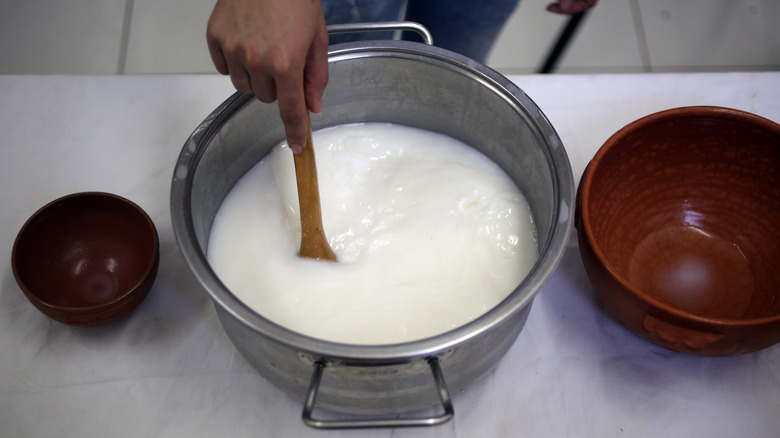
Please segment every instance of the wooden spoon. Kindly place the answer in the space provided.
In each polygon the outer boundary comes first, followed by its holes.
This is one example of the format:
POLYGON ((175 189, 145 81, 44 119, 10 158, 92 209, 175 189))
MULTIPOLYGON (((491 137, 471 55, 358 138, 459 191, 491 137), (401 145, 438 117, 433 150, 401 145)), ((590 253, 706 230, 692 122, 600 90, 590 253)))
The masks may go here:
POLYGON ((329 244, 324 232, 322 221, 320 200, 315 159, 312 136, 311 121, 308 119, 308 133, 307 142, 301 154, 294 154, 294 162, 296 174, 301 222, 301 240, 299 256, 321 260, 337 261, 336 257, 329 244))

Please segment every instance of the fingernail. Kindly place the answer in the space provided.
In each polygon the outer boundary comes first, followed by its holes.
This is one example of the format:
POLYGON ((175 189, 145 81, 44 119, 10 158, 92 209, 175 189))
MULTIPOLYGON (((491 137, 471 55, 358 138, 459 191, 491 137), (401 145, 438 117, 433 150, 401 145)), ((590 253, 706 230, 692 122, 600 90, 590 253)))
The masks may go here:
POLYGON ((297 144, 290 144, 289 146, 291 150, 294 154, 300 154, 303 150, 303 145, 297 144))

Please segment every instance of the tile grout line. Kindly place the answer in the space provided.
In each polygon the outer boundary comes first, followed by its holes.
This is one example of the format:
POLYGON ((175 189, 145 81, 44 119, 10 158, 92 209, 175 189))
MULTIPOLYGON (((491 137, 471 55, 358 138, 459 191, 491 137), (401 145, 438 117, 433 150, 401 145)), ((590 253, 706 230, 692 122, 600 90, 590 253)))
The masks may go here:
POLYGON ((638 0, 631 0, 630 4, 635 31, 638 43, 638 48, 643 70, 646 72, 651 72, 653 71, 649 53, 649 49, 641 15, 641 11, 639 5, 638 0))
POLYGON ((130 30, 134 6, 134 0, 126 0, 121 34, 117 68, 117 74, 121 75, 125 74, 130 30))

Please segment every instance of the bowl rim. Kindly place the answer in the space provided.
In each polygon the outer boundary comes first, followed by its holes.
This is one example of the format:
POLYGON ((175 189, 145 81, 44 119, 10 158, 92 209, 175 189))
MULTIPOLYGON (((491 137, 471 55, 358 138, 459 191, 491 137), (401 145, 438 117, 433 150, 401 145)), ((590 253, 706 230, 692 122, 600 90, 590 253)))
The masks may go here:
POLYGON ((768 324, 780 321, 780 313, 770 316, 755 318, 722 318, 705 316, 683 310, 663 302, 641 291, 616 270, 592 236, 593 224, 594 220, 585 206, 590 203, 594 174, 600 163, 614 148, 617 143, 636 129, 663 121, 683 117, 713 117, 747 122, 780 135, 780 124, 768 119, 746 111, 718 106, 696 105, 667 109, 646 115, 629 123, 610 136, 587 165, 581 181, 577 206, 582 226, 582 233, 601 266, 629 292, 654 308, 659 309, 678 318, 700 324, 718 327, 741 327, 768 324))
POLYGON ((13 245, 12 254, 12 269, 15 280, 27 298, 36 305, 51 311, 68 314, 72 316, 79 315, 86 316, 98 311, 121 306, 127 302, 131 302, 139 289, 151 276, 155 274, 156 266, 159 262, 159 236, 154 222, 145 210, 135 203, 124 197, 112 193, 96 191, 87 191, 68 194, 53 200, 36 210, 25 222, 18 232, 13 245), (23 236, 31 224, 54 205, 88 197, 93 197, 107 199, 129 207, 138 213, 153 239, 153 250, 147 266, 142 276, 129 288, 123 293, 108 301, 88 306, 66 306, 53 304, 45 300, 28 287, 23 280, 17 264, 19 246, 23 236))

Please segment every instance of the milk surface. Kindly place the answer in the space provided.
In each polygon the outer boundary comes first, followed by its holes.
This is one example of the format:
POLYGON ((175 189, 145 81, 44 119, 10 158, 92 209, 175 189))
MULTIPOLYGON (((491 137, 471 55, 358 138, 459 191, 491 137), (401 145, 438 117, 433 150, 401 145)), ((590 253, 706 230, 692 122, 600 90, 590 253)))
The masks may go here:
POLYGON ((338 259, 338 263, 299 258, 300 224, 293 157, 285 143, 278 146, 237 183, 223 202, 213 223, 207 258, 220 279, 242 301, 268 319, 297 332, 320 339, 353 344, 393 344, 441 334, 478 317, 502 301, 521 282, 538 257, 536 231, 527 201, 506 174, 494 163, 469 146, 444 135, 398 125, 373 123, 342 125, 313 133, 325 232, 338 259))

